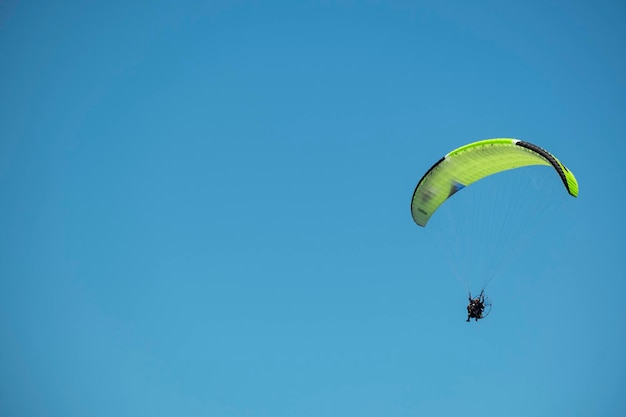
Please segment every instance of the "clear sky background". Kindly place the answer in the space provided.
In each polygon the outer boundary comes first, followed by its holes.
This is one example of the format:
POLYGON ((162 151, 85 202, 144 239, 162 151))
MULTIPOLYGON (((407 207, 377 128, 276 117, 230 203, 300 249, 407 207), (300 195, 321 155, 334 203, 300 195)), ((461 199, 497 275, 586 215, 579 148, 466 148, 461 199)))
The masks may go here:
POLYGON ((362 1, 149 1, 2 1, 0 14, 0 415, 9 417, 266 416, 456 416, 473 412, 483 416, 626 416, 626 297, 624 196, 626 144, 626 7, 621 1, 362 1), (465 323, 466 289, 456 281, 426 230, 413 224, 409 208, 412 192, 421 175, 445 153, 468 142, 493 137, 517 137, 542 146, 558 156, 578 177, 581 195, 550 214, 517 261, 512 261, 487 288, 495 308, 485 321, 465 323))

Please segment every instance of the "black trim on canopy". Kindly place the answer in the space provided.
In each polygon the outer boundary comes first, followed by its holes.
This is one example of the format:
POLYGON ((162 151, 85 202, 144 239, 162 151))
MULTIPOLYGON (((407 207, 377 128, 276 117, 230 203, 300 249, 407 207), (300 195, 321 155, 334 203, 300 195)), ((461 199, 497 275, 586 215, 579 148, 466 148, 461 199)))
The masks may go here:
POLYGON ((516 144, 517 145, 535 152, 545 158, 552 165, 559 175, 563 183, 568 191, 568 193, 572 194, 571 190, 567 181, 566 175, 563 170, 564 168, 549 152, 542 148, 538 146, 531 143, 519 140, 516 144))
MULTIPOLYGON (((441 163, 445 160, 445 156, 444 156, 431 167, 423 176, 420 180, 415 188, 412 199, 411 200, 411 211, 413 214, 413 203, 415 199, 415 195, 418 189, 427 176, 441 163)), ((422 211, 423 214, 427 215, 429 214, 422 211)))

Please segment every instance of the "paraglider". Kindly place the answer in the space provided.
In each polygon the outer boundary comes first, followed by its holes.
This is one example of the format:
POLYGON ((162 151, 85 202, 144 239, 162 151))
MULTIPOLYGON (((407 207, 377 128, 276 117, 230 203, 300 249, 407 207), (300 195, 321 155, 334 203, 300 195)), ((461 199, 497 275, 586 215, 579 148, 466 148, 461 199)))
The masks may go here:
MULTIPOLYGON (((414 191, 411 202, 412 218, 417 225, 425 228, 431 219, 444 203, 463 189, 490 176, 524 167, 543 166, 551 168, 553 176, 557 176, 566 192, 573 197, 578 197, 578 183, 573 173, 553 155, 541 147, 521 140, 510 138, 498 138, 478 141, 460 147, 448 153, 433 165, 420 179, 414 191)), ((477 321, 485 317, 488 312, 484 309, 492 304, 485 302, 484 285, 478 297, 472 298, 470 289, 470 302, 467 308, 469 321, 472 317, 477 321)), ((453 257, 458 257, 460 250, 450 251, 453 257)), ((497 249, 504 245, 498 241, 493 245, 497 249)), ((502 229, 506 229, 508 220, 503 220, 502 229)), ((479 242, 473 242, 470 235, 470 245, 478 246, 479 242)), ((511 184, 508 188, 515 188, 517 184, 511 184)), ((462 217, 464 213, 454 213, 462 217)), ((475 222, 471 217, 468 222, 475 222)))
POLYGON ((477 321, 484 318, 489 314, 491 305, 490 301, 484 296, 484 289, 478 296, 473 298, 470 291, 468 299, 469 301, 467 308, 468 316, 466 321, 469 322, 473 317, 477 321))

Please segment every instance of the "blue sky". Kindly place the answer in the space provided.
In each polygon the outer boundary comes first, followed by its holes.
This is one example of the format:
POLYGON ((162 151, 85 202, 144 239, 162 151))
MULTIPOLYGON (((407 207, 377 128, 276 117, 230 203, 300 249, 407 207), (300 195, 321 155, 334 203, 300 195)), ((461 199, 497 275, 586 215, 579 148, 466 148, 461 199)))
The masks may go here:
POLYGON ((626 348, 623 196, 626 125, 625 6, 619 2, 551 2, 273 1, 223 1, 43 2, 9 1, 0 6, 0 342, 0 411, 3 416, 455 416, 476 409, 483 416, 620 416, 626 414, 626 348), (495 309, 484 322, 465 324, 466 295, 427 232, 413 224, 409 208, 412 191, 423 172, 448 151, 469 142, 492 137, 518 137, 555 153, 578 177, 581 197, 565 201, 562 210, 548 214, 520 257, 510 262, 487 288, 495 309))

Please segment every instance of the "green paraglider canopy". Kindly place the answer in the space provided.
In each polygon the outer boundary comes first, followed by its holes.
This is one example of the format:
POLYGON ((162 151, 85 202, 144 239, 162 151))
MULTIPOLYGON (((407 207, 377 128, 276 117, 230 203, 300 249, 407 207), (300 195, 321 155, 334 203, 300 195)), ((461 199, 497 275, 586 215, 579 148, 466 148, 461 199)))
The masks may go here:
POLYGON ((411 209, 413 220, 420 226, 426 226, 430 218, 447 199, 463 188, 491 175, 518 168, 535 165, 551 166, 560 178, 568 193, 573 197, 578 197, 578 184, 574 175, 555 157, 547 151, 540 147, 520 140, 509 138, 498 138, 478 141, 466 145, 454 150, 443 157, 426 172, 417 185, 412 198, 411 209))

